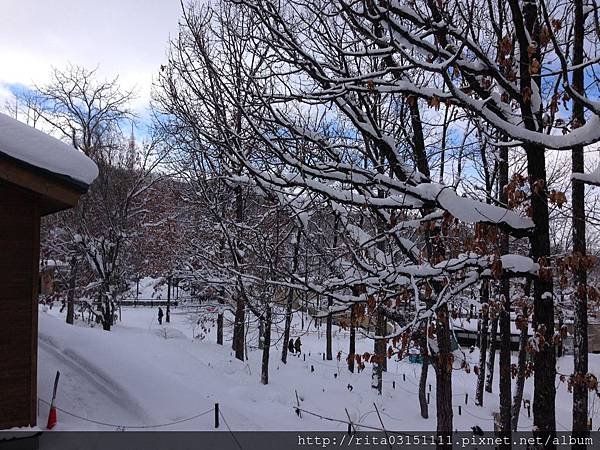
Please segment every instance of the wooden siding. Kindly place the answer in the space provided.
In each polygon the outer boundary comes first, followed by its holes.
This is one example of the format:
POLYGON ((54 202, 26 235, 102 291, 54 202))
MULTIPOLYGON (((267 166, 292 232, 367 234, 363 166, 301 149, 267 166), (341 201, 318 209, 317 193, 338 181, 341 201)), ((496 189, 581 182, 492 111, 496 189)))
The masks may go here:
POLYGON ((0 428, 32 425, 36 425, 37 379, 37 302, 39 253, 40 196, 0 181, 0 428))

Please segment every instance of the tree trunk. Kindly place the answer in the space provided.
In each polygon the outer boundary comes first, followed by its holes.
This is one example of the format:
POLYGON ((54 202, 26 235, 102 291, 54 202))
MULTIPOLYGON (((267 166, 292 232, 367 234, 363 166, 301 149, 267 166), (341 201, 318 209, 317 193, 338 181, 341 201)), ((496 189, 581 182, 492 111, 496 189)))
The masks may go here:
MULTIPOLYGON (((223 340, 224 322, 224 313, 223 309, 224 301, 224 289, 219 289, 218 294, 218 298, 219 308, 217 318, 217 345, 223 345, 224 339, 223 340)), ((220 242, 220 254, 219 252, 221 263, 223 263, 225 244, 224 239, 221 239, 220 242)))
MULTIPOLYGON (((283 343, 281 359, 284 364, 287 364, 288 348, 288 344, 290 336, 292 318, 294 290, 289 289, 287 294, 285 314, 285 319, 283 343)), ((295 239, 293 249, 292 271, 294 274, 297 270, 299 265, 299 259, 300 245, 302 234, 302 227, 298 227, 295 239)))
MULTIPOLYGON (((381 361, 380 359, 381 367, 381 371, 387 371, 387 340, 380 340, 375 342, 378 346, 377 351, 377 355, 381 355, 381 361)), ((387 336, 387 320, 383 310, 378 313, 378 331, 377 331, 380 336, 387 336)))
POLYGON ((486 392, 492 393, 493 389, 493 380, 494 374, 495 358, 497 346, 497 337, 498 321, 498 317, 494 317, 491 321, 491 327, 489 343, 489 352, 487 366, 487 372, 485 388, 486 392))
POLYGON ((171 278, 170 275, 167 279, 167 285, 168 289, 167 294, 167 299, 166 314, 165 319, 166 323, 170 323, 170 312, 171 292, 171 278))
POLYGON ((290 337, 290 333, 292 317, 293 295, 293 291, 290 289, 288 292, 286 302, 285 319, 283 341, 282 352, 281 357, 281 361, 285 364, 287 363, 288 349, 288 344, 290 337))
POLYGON ((70 263, 69 283, 69 287, 67 297, 67 308, 66 323, 70 324, 74 324, 74 312, 75 294, 76 284, 78 273, 78 263, 77 258, 73 256, 70 263))
MULTIPOLYGON (((526 323, 524 328, 520 331, 519 344, 518 363, 515 394, 513 399, 511 425, 514 432, 518 431, 518 423, 524 388, 525 381, 526 359, 526 349, 528 338, 528 325, 526 323)), ((528 313, 526 306, 523 311, 523 316, 527 319, 528 313)))
MULTIPOLYGON (((236 344, 237 346, 239 328, 237 325, 238 316, 239 312, 236 307, 236 309, 234 319, 234 323, 233 327, 232 338, 231 347, 234 352, 236 349, 236 344)), ((237 306, 237 301, 236 304, 237 306)))
POLYGON ((476 405, 483 406, 484 400, 484 389, 486 369, 486 361, 488 342, 489 316, 489 307, 488 303, 489 299, 489 280, 483 280, 481 287, 481 313, 479 341, 480 342, 479 372, 477 377, 476 396, 475 401, 476 405))
POLYGON ((425 327, 425 333, 422 333, 419 338, 419 344, 421 348, 422 362, 421 372, 419 382, 419 388, 418 392, 419 396, 420 411, 422 418, 427 419, 428 417, 428 406, 426 394, 426 389, 428 373, 429 363, 429 351, 427 347, 427 343, 426 334, 428 331, 425 327))
MULTIPOLYGON (((437 430, 441 440, 436 447, 444 450, 447 446, 443 444, 451 437, 453 420, 452 407, 452 377, 451 368, 441 366, 437 361, 433 363, 437 374, 436 379, 437 430)), ((408 102, 413 130, 413 152, 418 170, 426 176, 430 178, 430 171, 425 144, 422 122, 418 102, 408 102)), ((440 353, 450 356, 450 336, 448 308, 445 303, 437 312, 445 315, 439 328, 438 343, 440 353)), ((445 250, 443 246, 435 243, 435 236, 440 234, 440 228, 427 232, 426 247, 428 259, 432 262, 436 257, 445 255, 445 250)), ((442 290, 438 283, 434 283, 434 290, 438 295, 442 290)), ((432 212, 426 208, 421 211, 422 216, 432 212)))
POLYGON ((261 383, 265 385, 268 384, 269 368, 270 345, 271 341, 271 333, 272 311, 270 306, 267 306, 265 314, 264 323, 264 331, 262 337, 262 360, 261 379, 261 383))
MULTIPOLYGON (((499 373, 500 409, 501 436, 510 438, 511 434, 511 363, 510 342, 511 338, 510 327, 510 313, 509 284, 508 279, 501 280, 501 289, 503 302, 499 320, 500 324, 500 336, 501 340, 500 344, 499 373)), ((507 448, 503 444, 501 448, 507 448)))
MULTIPOLYGON (((333 360, 332 353, 332 314, 330 310, 327 316, 326 331, 326 360, 333 360)), ((328 298, 328 307, 332 307, 332 300, 328 298)))
POLYGON ((235 353, 235 357, 240 360, 244 362, 244 353, 245 331, 245 303, 242 295, 238 292, 236 299, 236 307, 234 328, 233 347, 235 353))
POLYGON ((247 361, 249 357, 248 350, 248 335, 250 328, 250 316, 246 314, 246 322, 244 336, 244 344, 243 342, 244 350, 244 361, 247 361))
MULTIPOLYGON (((382 381, 384 368, 386 361, 386 341, 383 339, 375 339, 374 344, 374 354, 373 356, 374 360, 372 364, 372 382, 371 386, 378 391, 381 396, 383 383, 382 381)), ((383 309, 383 305, 379 305, 375 313, 376 318, 375 333, 376 336, 382 337, 386 335, 386 321, 383 309)))
MULTIPOLYGON (((556 390, 556 371, 555 350, 553 344, 554 324, 553 282, 550 261, 550 240, 545 148, 539 145, 527 143, 523 145, 527 158, 527 168, 531 194, 531 206, 534 229, 530 236, 531 254, 534 261, 540 264, 539 275, 534 281, 534 298, 533 313, 535 326, 533 330, 543 336, 545 342, 534 355, 534 392, 533 407, 535 436, 545 441, 554 437, 556 429, 555 404, 556 390)), ((526 55, 531 41, 540 42, 540 17, 539 2, 524 2, 520 5, 511 0, 510 5, 514 13, 519 14, 518 8, 522 7, 525 30, 529 35, 527 39, 520 39, 520 50, 522 55, 526 55)), ((542 109, 532 110, 532 102, 522 101, 520 105, 527 130, 541 130, 544 123, 542 109)), ((530 88, 535 96, 541 96, 541 74, 531 75, 529 65, 526 60, 520 64, 520 79, 521 89, 530 88)), ((539 45, 531 56, 541 60, 541 51, 539 45)), ((551 444, 550 448, 557 447, 551 444)))
POLYGON ((219 304, 219 311, 217 317, 217 345, 223 345, 224 319, 223 307, 224 301, 223 296, 224 292, 222 290, 219 294, 218 302, 219 304))
POLYGON ((443 304, 437 311, 438 316, 437 325, 437 336, 438 348, 437 361, 435 365, 436 371, 436 396, 437 418, 437 433, 442 442, 447 442, 452 432, 453 415, 452 404, 452 372, 450 332, 449 313, 447 304, 443 304))
POLYGON ((115 318, 116 316, 115 311, 117 302, 116 301, 116 294, 113 293, 111 297, 109 302, 110 308, 110 315, 109 317, 111 328, 114 324, 115 318))
POLYGON ((355 338, 356 330, 355 332, 356 312, 356 305, 352 305, 350 312, 350 325, 349 348, 349 353, 347 361, 348 365, 348 370, 352 373, 354 372, 355 356, 355 338))
POLYGON ((219 345, 223 345, 223 314, 219 313, 217 317, 217 344, 219 345))
MULTIPOLYGON (((387 340, 380 339, 374 341, 374 353, 376 357, 376 364, 373 365, 374 375, 377 380, 377 389, 380 395, 382 390, 382 372, 387 370, 387 340)), ((387 335, 387 322, 384 309, 385 305, 381 302, 376 311, 376 335, 383 337, 387 335)), ((377 248, 384 253, 386 250, 385 242, 382 240, 377 241, 377 248)), ((387 231, 385 225, 380 221, 378 224, 378 234, 383 234, 387 231)), ((378 194, 380 198, 384 198, 384 192, 379 189, 378 194)))
MULTIPOLYGON (((558 323, 558 330, 562 330, 564 323, 564 317, 563 312, 559 310, 557 314, 558 318, 557 317, 558 323)), ((562 357, 563 355, 563 345, 562 338, 557 344, 556 353, 557 357, 562 357)), ((561 293, 561 305, 563 302, 563 298, 561 293)))
POLYGON ((537 146, 527 146, 528 168, 532 192, 539 191, 532 195, 533 216, 535 227, 531 240, 532 254, 534 261, 541 263, 540 274, 534 281, 534 319, 537 331, 543 335, 545 343, 534 356, 534 399, 533 403, 534 417, 534 427, 540 432, 536 434, 543 438, 554 436, 556 428, 555 413, 555 400, 556 392, 555 385, 556 371, 555 350, 553 345, 554 325, 553 283, 551 270, 549 266, 550 247, 548 202, 545 189, 536 189, 536 184, 546 186, 545 149, 537 146))
POLYGON ((264 337, 265 329, 264 319, 261 317, 259 317, 259 334, 258 345, 258 349, 261 350, 263 349, 263 341, 264 337))
POLYGON ((112 312, 110 298, 107 293, 102 293, 102 300, 103 304, 102 309, 102 325, 104 331, 110 331, 112 322, 111 319, 112 312))
MULTIPOLYGON (((233 348, 235 352, 235 357, 244 362, 245 328, 245 302, 242 293, 242 287, 238 286, 238 291, 236 294, 236 303, 235 320, 233 334, 233 348)), ((244 219, 244 207, 243 190, 241 186, 236 186, 235 189, 236 219, 238 223, 242 223, 244 219)), ((238 250, 239 243, 236 243, 236 248, 235 257, 239 265, 243 262, 242 252, 238 250)), ((243 283, 238 277, 238 283, 243 283)))
MULTIPOLYGON (((588 421, 588 391, 582 379, 588 372, 587 272, 584 264, 579 264, 575 274, 574 347, 574 378, 575 382, 573 386, 573 432, 578 437, 589 437, 588 421)), ((573 230, 573 252, 574 256, 586 257, 585 202, 585 191, 583 182, 573 180, 572 188, 573 230)), ((585 19, 583 11, 584 5, 582 0, 574 0, 574 24, 573 65, 579 65, 583 62, 584 52, 584 31, 585 19)), ((572 172, 584 172, 584 146, 577 146, 572 149, 572 172)), ((584 68, 573 70, 573 89, 584 95, 584 68)), ((584 110, 582 104, 573 101, 573 120, 579 126, 583 126, 585 121, 584 110)), ((583 448, 586 446, 572 446, 576 448, 583 448)))
MULTIPOLYGON (((432 361, 436 372, 436 413, 438 441, 436 447, 443 450, 447 447, 446 443, 452 439, 453 423, 452 396, 452 358, 450 332, 450 321, 448 303, 443 303, 436 311, 436 328, 438 351, 432 361)), ((428 232, 426 243, 427 252, 430 262, 437 257, 445 255, 445 250, 440 240, 434 238, 440 235, 441 229, 437 228, 428 232)), ((435 279, 432 283, 434 292, 438 295, 443 291, 443 285, 435 279)))
MULTIPOLYGON (((510 286, 508 278, 502 278, 500 282, 501 306, 499 320, 501 341, 500 346, 499 373, 500 408, 501 436, 510 439, 511 435, 511 360, 510 345, 511 341, 510 322, 510 286)), ((506 189, 509 181, 508 147, 500 147, 499 178, 498 177, 499 184, 498 194, 500 204, 508 206, 508 197, 506 189)), ((501 255, 505 255, 509 253, 509 235, 506 233, 502 233, 500 239, 500 251, 501 255)), ((500 448, 508 448, 504 444, 500 448)))

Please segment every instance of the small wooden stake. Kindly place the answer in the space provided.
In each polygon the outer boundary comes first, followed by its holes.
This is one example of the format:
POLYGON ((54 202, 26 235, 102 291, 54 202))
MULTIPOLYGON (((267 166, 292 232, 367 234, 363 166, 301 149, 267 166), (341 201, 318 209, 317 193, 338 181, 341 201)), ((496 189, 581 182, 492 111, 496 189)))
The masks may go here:
POLYGON ((214 413, 215 412, 214 418, 215 424, 215 428, 219 428, 219 403, 215 403, 214 413))
POLYGON ((345 411, 349 421, 348 428, 348 433, 351 434, 352 434, 352 430, 355 434, 356 432, 356 430, 349 415, 347 408, 345 408, 345 411))
POLYGON ((53 402, 56 397, 59 379, 60 377, 60 371, 57 370, 53 387, 53 392, 52 400, 53 402))
POLYGON ((392 447, 391 443, 389 443, 389 439, 388 434, 378 409, 376 403, 375 405, 375 401, 373 404, 375 408, 375 410, 377 414, 383 430, 385 434, 386 440, 390 449, 391 450, 393 450, 392 447))
POLYGON ((298 390, 295 390, 295 394, 297 402, 297 414, 301 419, 302 417, 302 416, 300 408, 300 404, 299 397, 297 391, 298 390))

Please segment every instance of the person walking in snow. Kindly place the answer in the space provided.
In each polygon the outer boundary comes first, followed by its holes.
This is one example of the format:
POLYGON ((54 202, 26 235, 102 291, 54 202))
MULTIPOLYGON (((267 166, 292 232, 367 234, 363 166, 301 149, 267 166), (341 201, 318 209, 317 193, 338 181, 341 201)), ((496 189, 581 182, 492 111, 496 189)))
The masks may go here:
POLYGON ((159 307, 158 310, 158 321, 162 326, 162 320, 164 315, 163 311, 161 307, 159 307))
POLYGON ((297 337, 294 344, 295 350, 299 355, 301 352, 301 342, 300 337, 297 337))
POLYGON ((292 338, 290 338, 288 344, 288 351, 291 353, 295 353, 294 342, 292 338))

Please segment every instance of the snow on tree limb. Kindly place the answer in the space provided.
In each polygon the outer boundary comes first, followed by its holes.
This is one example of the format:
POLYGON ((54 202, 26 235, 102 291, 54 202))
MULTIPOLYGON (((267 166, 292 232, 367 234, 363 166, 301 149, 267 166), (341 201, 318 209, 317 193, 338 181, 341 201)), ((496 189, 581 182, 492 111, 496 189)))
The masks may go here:
POLYGON ((583 183, 598 186, 600 186, 600 164, 593 172, 587 173, 580 173, 576 172, 572 174, 571 179, 583 182, 583 183))

